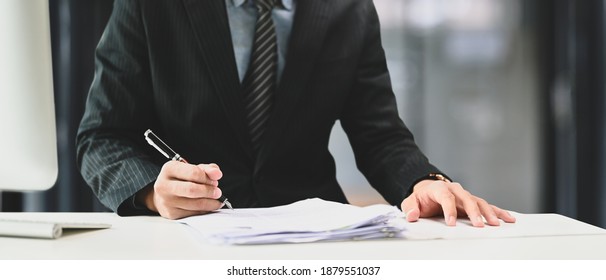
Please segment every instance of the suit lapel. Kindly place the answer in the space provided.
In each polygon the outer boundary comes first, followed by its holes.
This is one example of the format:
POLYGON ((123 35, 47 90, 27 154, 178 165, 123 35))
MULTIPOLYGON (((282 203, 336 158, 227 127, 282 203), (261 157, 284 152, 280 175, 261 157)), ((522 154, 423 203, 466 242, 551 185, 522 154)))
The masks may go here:
POLYGON ((328 27, 329 17, 331 13, 332 5, 331 1, 325 0, 306 0, 302 1, 298 1, 296 5, 295 17, 288 49, 286 63, 282 78, 277 89, 273 111, 268 127, 265 133, 263 145, 257 159, 257 169, 268 158, 272 151, 272 147, 281 139, 281 132, 287 126, 293 124, 290 120, 295 107, 300 100, 318 54, 319 54, 328 27))
MULTIPOLYGON (((302 96, 302 92, 309 77, 325 36, 332 7, 331 1, 325 0, 304 0, 297 3, 285 68, 275 96, 274 111, 271 116, 261 149, 257 158, 257 169, 265 161, 272 152, 272 148, 281 137, 280 132, 289 125, 293 110, 302 96)), ((253 157, 252 146, 246 123, 240 82, 238 77, 237 66, 235 61, 224 0, 182 0, 195 33, 213 83, 221 103, 227 114, 231 126, 237 135, 240 142, 249 156, 253 157)))
POLYGON ((233 47, 231 39, 229 25, 224 0, 182 0, 195 33, 210 76, 222 105, 227 115, 230 125, 234 130, 242 145, 251 159, 252 157, 252 145, 245 121, 241 87, 237 71, 237 67, 233 53, 233 47))

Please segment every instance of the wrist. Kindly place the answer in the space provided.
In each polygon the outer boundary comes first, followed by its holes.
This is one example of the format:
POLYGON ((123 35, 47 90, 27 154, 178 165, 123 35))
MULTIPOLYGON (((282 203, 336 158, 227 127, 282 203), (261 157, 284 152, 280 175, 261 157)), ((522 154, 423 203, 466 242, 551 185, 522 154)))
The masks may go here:
POLYGON ((416 183, 410 188, 409 193, 407 196, 411 194, 415 191, 416 188, 428 185, 435 182, 436 181, 442 181, 448 183, 452 183, 452 182, 449 178, 442 174, 438 173, 431 173, 418 179, 416 183))
POLYGON ((150 184, 139 191, 135 194, 134 199, 135 205, 139 207, 148 209, 155 212, 158 212, 154 202, 154 189, 153 184, 150 184))

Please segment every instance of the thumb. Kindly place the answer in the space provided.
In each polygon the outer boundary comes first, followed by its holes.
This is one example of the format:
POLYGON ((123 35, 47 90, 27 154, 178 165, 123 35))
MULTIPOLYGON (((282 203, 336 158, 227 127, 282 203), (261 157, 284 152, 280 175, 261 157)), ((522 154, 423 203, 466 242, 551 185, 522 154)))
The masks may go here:
POLYGON ((401 203, 401 208, 405 215, 408 222, 413 222, 417 221, 420 217, 420 213, 419 204, 417 199, 416 194, 413 193, 401 203))

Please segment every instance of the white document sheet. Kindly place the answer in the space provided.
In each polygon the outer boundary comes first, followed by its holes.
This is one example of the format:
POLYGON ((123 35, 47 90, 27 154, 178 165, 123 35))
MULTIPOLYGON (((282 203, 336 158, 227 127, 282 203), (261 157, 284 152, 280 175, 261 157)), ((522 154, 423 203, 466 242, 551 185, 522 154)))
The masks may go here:
POLYGON ((405 222, 402 213, 396 207, 385 205, 374 205, 366 207, 359 207, 351 205, 327 201, 315 198, 300 201, 289 205, 267 208, 233 209, 222 209, 216 212, 205 215, 191 217, 179 220, 182 223, 189 225, 205 239, 211 243, 224 244, 258 244, 281 243, 295 243, 333 240, 356 240, 392 237, 401 237, 405 222))
POLYGON ((499 227, 486 225, 482 228, 473 227, 468 219, 458 219, 456 227, 446 226, 443 218, 422 219, 417 222, 406 224, 407 231, 403 234, 406 239, 422 240, 431 239, 469 239, 492 238, 526 237, 547 236, 576 235, 583 235, 606 234, 606 230, 557 214, 522 214, 510 211, 510 212, 516 219, 516 223, 506 223, 502 221, 499 227))

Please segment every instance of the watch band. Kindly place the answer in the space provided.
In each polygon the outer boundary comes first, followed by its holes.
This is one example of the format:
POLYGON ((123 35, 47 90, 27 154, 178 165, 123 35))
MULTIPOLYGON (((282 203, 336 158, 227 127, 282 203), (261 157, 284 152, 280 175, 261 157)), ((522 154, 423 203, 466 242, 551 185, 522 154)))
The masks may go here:
POLYGON ((451 182, 453 181, 446 176, 442 174, 438 173, 431 173, 427 175, 420 178, 410 187, 409 188, 406 194, 405 198, 409 196, 413 193, 414 189, 414 186, 421 181, 426 180, 432 180, 441 181, 449 183, 453 183, 451 182))
POLYGON ((429 179, 443 181, 448 183, 452 183, 452 181, 442 174, 436 173, 431 173, 425 178, 429 179))

